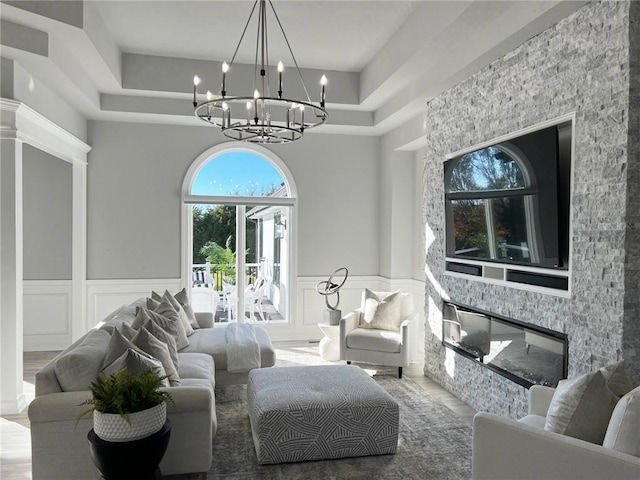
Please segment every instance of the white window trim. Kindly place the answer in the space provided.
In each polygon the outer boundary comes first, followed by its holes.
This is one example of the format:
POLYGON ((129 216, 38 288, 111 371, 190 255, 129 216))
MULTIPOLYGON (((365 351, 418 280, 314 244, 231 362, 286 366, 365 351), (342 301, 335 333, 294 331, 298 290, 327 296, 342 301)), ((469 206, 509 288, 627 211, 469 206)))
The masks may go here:
POLYGON ((269 150, 258 145, 248 144, 237 142, 227 142, 212 147, 202 152, 192 163, 186 173, 182 183, 181 248, 181 286, 190 291, 191 285, 191 253, 193 248, 192 237, 193 224, 192 209, 192 204, 227 204, 254 205, 258 203, 264 205, 287 206, 291 207, 288 222, 289 240, 290 244, 288 253, 290 268, 288 279, 290 292, 287 299, 288 325, 293 323, 292 313, 296 311, 297 247, 297 204, 298 192, 293 176, 287 166, 279 157, 269 150), (289 197, 255 197, 233 196, 204 196, 191 194, 192 185, 200 170, 211 158, 217 155, 236 151, 243 151, 259 155, 270 161, 279 172, 289 193, 289 197))

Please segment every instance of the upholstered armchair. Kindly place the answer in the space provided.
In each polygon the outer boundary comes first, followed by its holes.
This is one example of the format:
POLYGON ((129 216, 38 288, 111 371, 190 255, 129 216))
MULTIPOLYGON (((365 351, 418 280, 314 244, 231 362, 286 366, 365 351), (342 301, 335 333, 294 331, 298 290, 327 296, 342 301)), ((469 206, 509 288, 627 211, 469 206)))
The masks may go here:
POLYGON ((352 363, 350 361, 398 367, 398 378, 402 378, 402 368, 411 364, 411 341, 416 332, 418 314, 414 311, 412 298, 411 294, 399 292, 375 292, 365 289, 362 295, 361 307, 342 318, 340 322, 340 359, 352 363))

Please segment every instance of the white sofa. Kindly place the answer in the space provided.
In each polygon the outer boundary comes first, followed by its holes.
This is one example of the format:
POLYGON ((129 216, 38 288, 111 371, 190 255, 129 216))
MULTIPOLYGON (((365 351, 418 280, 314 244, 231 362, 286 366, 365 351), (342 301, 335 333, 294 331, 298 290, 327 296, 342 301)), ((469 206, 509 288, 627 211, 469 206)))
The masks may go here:
MULTIPOLYGON (((160 465, 163 475, 199 473, 205 478, 212 461, 212 440, 217 428, 214 386, 246 383, 248 373, 227 373, 226 348, 226 329, 222 327, 213 328, 213 315, 209 313, 196 313, 196 318, 201 328, 188 337, 190 345, 178 351, 180 386, 165 387, 175 400, 175 406, 168 406, 168 417, 173 424, 169 445, 160 465)), ((90 456, 86 433, 93 427, 91 415, 83 417, 76 425, 77 416, 88 408, 80 403, 92 397, 89 390, 64 391, 56 374, 55 365, 59 358, 79 347, 87 336, 98 330, 108 330, 124 322, 131 323, 135 317, 135 307, 145 305, 145 299, 141 299, 115 312, 46 365, 36 375, 36 398, 29 406, 28 413, 31 426, 32 470, 34 480, 72 479, 85 480, 100 478, 90 456)), ((264 329, 256 327, 256 336, 260 347, 262 368, 275 365, 275 352, 268 335, 264 329)))
POLYGON ((475 415, 473 425, 473 443, 472 476, 474 480, 525 480, 529 479, 562 480, 574 479, 587 480, 593 479, 630 480, 640 478, 640 457, 638 457, 568 436, 544 430, 546 417, 555 389, 541 386, 533 386, 529 391, 529 414, 520 420, 513 420, 482 412, 475 415))

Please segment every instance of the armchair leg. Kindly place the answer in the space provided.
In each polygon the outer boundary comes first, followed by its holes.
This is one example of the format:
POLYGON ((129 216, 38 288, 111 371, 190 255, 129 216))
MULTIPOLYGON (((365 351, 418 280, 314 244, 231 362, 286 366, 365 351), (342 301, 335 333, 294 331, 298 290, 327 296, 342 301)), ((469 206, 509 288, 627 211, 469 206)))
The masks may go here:
POLYGON ((398 379, 401 379, 402 377, 402 367, 398 367, 398 379))

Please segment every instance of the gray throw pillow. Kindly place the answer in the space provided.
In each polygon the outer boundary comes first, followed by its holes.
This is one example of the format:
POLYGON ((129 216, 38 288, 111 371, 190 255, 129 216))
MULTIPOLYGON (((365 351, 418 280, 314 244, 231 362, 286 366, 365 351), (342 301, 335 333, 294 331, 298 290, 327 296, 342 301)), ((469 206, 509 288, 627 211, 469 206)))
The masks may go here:
POLYGON ((147 354, 137 347, 117 329, 115 329, 112 334, 106 350, 102 364, 101 371, 108 367, 120 357, 124 353, 129 349, 137 350, 138 352, 144 356, 149 356, 147 354))
MULTIPOLYGON (((166 315, 160 313, 145 307, 138 307, 135 319, 132 325, 136 329, 141 328, 143 324, 150 320, 157 324, 161 328, 174 337, 178 351, 190 344, 175 311, 174 312, 170 306, 166 309, 166 315)), ((150 298, 146 300, 153 302, 150 298)), ((157 304, 159 309, 160 304, 157 304)))
POLYGON ((155 337, 166 344, 169 350, 170 355, 173 363, 177 371, 179 368, 179 360, 175 338, 151 320, 145 322, 142 328, 146 329, 155 337))
POLYGON ((600 370, 579 377, 559 382, 552 399, 547 415, 544 429, 550 431, 581 439, 596 444, 602 444, 617 398, 608 388, 604 376, 600 370))
POLYGON ((111 336, 109 332, 100 329, 90 331, 79 345, 57 359, 54 364, 54 370, 58 381, 63 391, 77 391, 88 390, 92 382, 94 382, 101 368, 107 346, 111 336))
POLYGON ((180 304, 183 308, 186 314, 193 329, 199 329, 200 327, 199 323, 195 316, 192 306, 190 305, 188 295, 185 287, 182 290, 174 295, 174 297, 180 304))
MULTIPOLYGON (((132 374, 141 373, 145 371, 152 370, 162 377, 167 377, 162 364, 158 359, 149 357, 145 354, 140 353, 140 351, 132 349, 127 349, 124 353, 102 371, 105 376, 109 376, 123 369, 132 374)), ((167 378, 163 379, 162 386, 170 386, 167 378)))
POLYGON ((382 298, 378 295, 368 289, 365 289, 363 321, 359 327, 366 328, 399 331, 402 320, 401 313, 402 303, 402 297, 400 291, 394 292, 382 298))
POLYGON ((158 339, 153 335, 143 326, 137 333, 135 337, 133 338, 132 343, 151 356, 161 362, 168 379, 171 386, 180 386, 180 379, 177 371, 170 354, 167 344, 158 339))
MULTIPOLYGON (((194 334, 194 329, 192 328, 188 317, 184 310, 180 304, 167 289, 162 298, 171 304, 176 313, 177 313, 181 323, 187 336, 194 334)), ((162 304, 162 300, 160 303, 162 304)))

